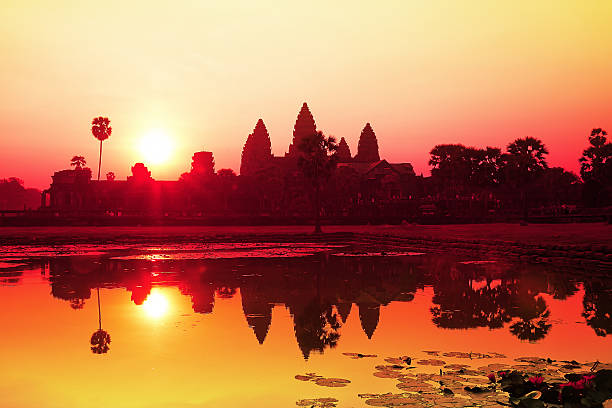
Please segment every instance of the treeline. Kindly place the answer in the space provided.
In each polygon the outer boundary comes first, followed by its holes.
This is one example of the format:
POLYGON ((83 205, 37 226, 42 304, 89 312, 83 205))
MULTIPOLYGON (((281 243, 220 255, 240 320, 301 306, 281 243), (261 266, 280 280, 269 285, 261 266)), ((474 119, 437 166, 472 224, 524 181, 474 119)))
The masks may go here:
POLYGON ((480 201, 486 206, 490 204, 507 209, 520 209, 525 216, 530 208, 547 208, 559 211, 567 208, 568 205, 579 205, 583 207, 602 207, 611 205, 612 191, 612 144, 606 140, 607 133, 600 128, 592 130, 589 140, 589 146, 578 160, 581 164, 580 176, 558 167, 549 167, 547 160, 548 151, 542 141, 532 137, 520 138, 509 144, 504 152, 499 148, 493 147, 480 148, 468 147, 458 144, 437 145, 430 152, 431 179, 425 195, 441 201, 449 201, 465 199, 480 201))
POLYGON ((0 179, 0 210, 18 210, 37 209, 40 205, 40 191, 33 188, 25 188, 23 180, 15 177, 9 177, 11 178, 0 179))

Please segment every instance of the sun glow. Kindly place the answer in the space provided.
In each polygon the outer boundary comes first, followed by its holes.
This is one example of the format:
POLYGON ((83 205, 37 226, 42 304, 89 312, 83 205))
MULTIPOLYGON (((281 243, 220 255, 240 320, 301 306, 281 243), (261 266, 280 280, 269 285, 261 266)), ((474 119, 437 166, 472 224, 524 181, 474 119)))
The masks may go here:
POLYGON ((153 290, 149 295, 142 305, 143 309, 149 317, 157 319, 162 317, 168 312, 169 306, 169 301, 163 294, 158 291, 153 290))
POLYGON ((153 129, 143 136, 140 142, 139 148, 147 163, 154 164, 158 164, 166 162, 169 158, 173 149, 173 144, 171 138, 168 137, 167 133, 160 129, 153 129))

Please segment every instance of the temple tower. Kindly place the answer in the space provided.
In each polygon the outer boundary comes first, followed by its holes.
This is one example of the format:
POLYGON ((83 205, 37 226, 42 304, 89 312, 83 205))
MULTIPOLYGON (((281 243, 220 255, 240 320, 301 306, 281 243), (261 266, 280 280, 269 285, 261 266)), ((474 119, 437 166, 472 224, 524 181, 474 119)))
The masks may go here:
POLYGON ((214 176, 215 172, 214 166, 215 164, 213 154, 212 152, 202 151, 198 152, 195 152, 192 157, 191 174, 199 176, 210 177, 214 176))
POLYGON ((285 156, 296 156, 301 142, 304 138, 317 132, 315 121, 308 107, 307 103, 304 102, 296 120, 293 133, 293 140, 289 147, 289 151, 285 156))
POLYGON ((352 161, 352 157, 351 154, 350 149, 344 137, 342 137, 339 142, 337 151, 338 161, 343 163, 350 162, 352 161))
POLYGON ((271 143, 269 135, 265 125, 262 119, 259 119, 252 133, 248 137, 243 148, 240 171, 240 175, 252 175, 258 170, 267 166, 272 157, 271 148, 271 143))
POLYGON ((375 134, 370 124, 371 123, 367 123, 361 133, 358 145, 358 150, 357 154, 354 159, 354 161, 359 162, 375 162, 380 160, 377 139, 375 134))

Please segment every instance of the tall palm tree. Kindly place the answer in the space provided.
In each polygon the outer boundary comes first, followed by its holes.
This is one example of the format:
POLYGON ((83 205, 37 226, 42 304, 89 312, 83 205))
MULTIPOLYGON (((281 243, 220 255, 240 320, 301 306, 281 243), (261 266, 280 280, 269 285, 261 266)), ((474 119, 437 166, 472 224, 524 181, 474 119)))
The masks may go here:
POLYGON ((528 197, 527 190, 531 187, 533 183, 548 167, 546 157, 548 150, 541 140, 531 137, 516 139, 516 140, 507 146, 507 153, 502 156, 504 170, 506 181, 512 186, 520 192, 523 211, 523 218, 526 223, 528 216, 528 197))
POLYGON ((304 175, 312 184, 314 191, 315 233, 321 233, 320 216, 321 209, 320 200, 320 196, 321 186, 331 175, 337 164, 337 158, 335 154, 337 150, 338 146, 334 137, 325 137, 322 132, 318 132, 303 138, 298 147, 300 154, 298 161, 298 166, 304 175))
POLYGON ((109 352, 109 346, 111 339, 109 333, 102 329, 101 324, 101 315, 100 298, 99 285, 97 288, 98 309, 99 325, 99 329, 95 331, 92 335, 90 340, 91 348, 92 353, 97 354, 103 354, 109 352))
POLYGON ((110 125, 110 121, 108 118, 99 116, 93 119, 92 122, 92 126, 91 130, 94 137, 100 141, 99 167, 98 170, 98 182, 100 179, 101 160, 102 152, 102 142, 110 137, 112 132, 112 128, 110 125))

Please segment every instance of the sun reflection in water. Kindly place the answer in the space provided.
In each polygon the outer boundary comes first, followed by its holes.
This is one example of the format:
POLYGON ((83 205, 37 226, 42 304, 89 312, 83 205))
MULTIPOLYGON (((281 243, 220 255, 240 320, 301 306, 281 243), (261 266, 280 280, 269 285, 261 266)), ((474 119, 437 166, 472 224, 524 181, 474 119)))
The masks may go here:
POLYGON ((169 302, 165 295, 158 290, 154 289, 148 296, 142 305, 143 309, 150 318, 158 319, 166 315, 169 309, 169 302))

